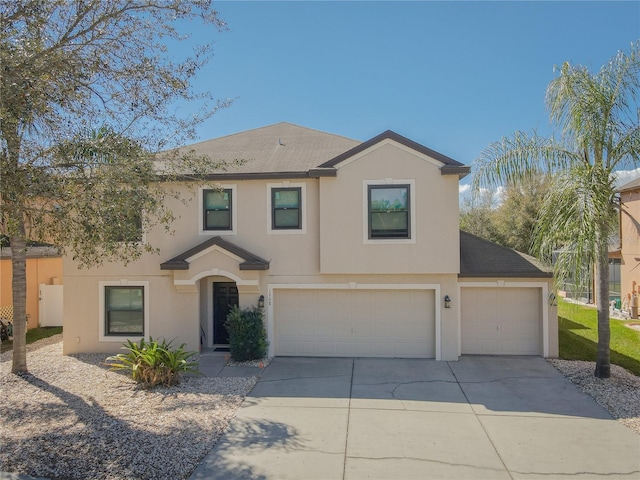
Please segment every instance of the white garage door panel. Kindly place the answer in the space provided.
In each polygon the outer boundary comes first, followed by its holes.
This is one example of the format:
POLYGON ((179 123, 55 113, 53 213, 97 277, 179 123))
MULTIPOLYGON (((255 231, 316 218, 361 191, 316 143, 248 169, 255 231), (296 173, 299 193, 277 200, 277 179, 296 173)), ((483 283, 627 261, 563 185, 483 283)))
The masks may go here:
POLYGON ((306 289, 294 290, 276 289, 274 297, 274 318, 275 354, 283 356, 354 356, 377 357, 416 357, 435 358, 435 298, 433 290, 312 290, 306 289))
POLYGON ((461 292, 462 298, 461 326, 462 354, 468 354, 542 355, 542 325, 540 289, 536 288, 464 288, 461 292))

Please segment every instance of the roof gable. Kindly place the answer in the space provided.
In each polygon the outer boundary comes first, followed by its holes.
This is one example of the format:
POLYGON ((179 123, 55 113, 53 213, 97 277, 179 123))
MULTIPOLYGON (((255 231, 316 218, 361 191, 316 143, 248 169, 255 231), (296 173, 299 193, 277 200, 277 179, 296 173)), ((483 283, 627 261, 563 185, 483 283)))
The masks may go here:
POLYGON ((466 166, 459 162, 414 141, 400 135, 390 130, 388 130, 356 146, 340 154, 319 166, 321 168, 334 168, 343 162, 385 140, 391 140, 436 160, 444 164, 440 167, 442 175, 449 174, 460 175, 460 179, 470 172, 470 167, 466 166))
POLYGON ((265 270, 269 269, 269 262, 254 254, 231 243, 218 236, 216 236, 177 256, 161 264, 161 270, 188 270, 190 262, 205 254, 211 249, 222 251, 238 261, 240 270, 265 270))

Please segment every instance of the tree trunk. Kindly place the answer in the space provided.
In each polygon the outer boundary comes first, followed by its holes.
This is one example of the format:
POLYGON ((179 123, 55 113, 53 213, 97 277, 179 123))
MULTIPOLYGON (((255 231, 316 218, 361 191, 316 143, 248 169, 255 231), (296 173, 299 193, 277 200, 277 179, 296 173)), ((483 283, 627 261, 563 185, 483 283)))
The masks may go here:
POLYGON ((28 372, 26 358, 26 337, 27 325, 26 302, 26 242, 24 236, 24 225, 20 222, 20 229, 23 235, 10 235, 10 242, 11 246, 12 278, 13 310, 13 354, 12 373, 19 374, 28 372))
MULTIPOLYGON (((596 277, 597 283, 596 287, 597 305, 598 329, 598 341, 595 374, 597 378, 609 378, 610 374, 610 328, 609 305, 609 275, 608 246, 605 240, 604 245, 599 245, 596 263, 596 277)), ((600 238, 608 238, 604 236, 600 238)))

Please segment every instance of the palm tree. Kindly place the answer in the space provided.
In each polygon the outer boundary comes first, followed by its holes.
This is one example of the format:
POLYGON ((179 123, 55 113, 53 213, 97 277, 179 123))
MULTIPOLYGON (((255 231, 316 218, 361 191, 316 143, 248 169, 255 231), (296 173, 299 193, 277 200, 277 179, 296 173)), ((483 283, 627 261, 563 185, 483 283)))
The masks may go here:
POLYGON ((556 137, 546 138, 534 133, 517 132, 487 147, 476 161, 473 186, 476 191, 483 186, 492 188, 507 183, 519 183, 535 175, 550 174, 554 183, 543 201, 534 235, 535 253, 549 262, 554 251, 558 252, 555 267, 557 281, 584 278, 585 266, 595 266, 598 321, 598 344, 595 377, 608 378, 610 374, 609 325, 608 240, 616 230, 616 210, 618 206, 615 183, 615 170, 638 165, 640 160, 640 42, 634 42, 628 53, 621 51, 594 75, 584 66, 563 63, 557 76, 548 86, 545 99, 552 123, 557 126, 556 137))

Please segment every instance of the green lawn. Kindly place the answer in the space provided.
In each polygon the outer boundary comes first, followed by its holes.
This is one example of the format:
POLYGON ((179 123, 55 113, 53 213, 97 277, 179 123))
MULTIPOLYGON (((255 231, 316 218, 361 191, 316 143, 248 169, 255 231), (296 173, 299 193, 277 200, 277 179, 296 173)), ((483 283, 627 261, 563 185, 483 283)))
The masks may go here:
MULTIPOLYGON (((27 344, 31 344, 38 340, 62 333, 62 327, 41 327, 37 328, 28 330, 26 336, 26 340, 27 344)), ((12 349, 13 343, 12 341, 9 341, 1 344, 1 352, 4 353, 4 352, 12 349)))
MULTIPOLYGON (((561 359, 595 361, 597 349, 597 313, 595 308, 569 303, 560 299, 558 310, 559 334, 559 355, 561 359)), ((629 328, 625 324, 640 323, 640 320, 623 321, 611 319, 610 323, 611 337, 610 343, 611 363, 622 366, 636 375, 640 375, 640 331, 629 328)))

